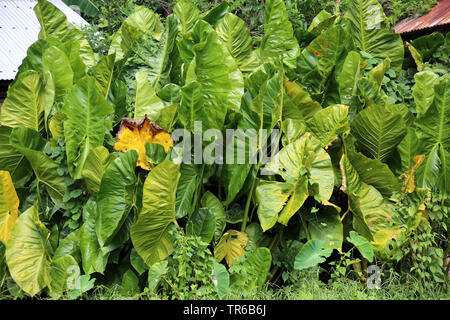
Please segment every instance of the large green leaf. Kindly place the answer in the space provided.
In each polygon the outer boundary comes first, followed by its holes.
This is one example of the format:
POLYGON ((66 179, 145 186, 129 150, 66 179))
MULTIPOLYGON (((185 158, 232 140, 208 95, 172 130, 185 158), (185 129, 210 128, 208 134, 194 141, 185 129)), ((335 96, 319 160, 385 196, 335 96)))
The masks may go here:
POLYGON ((71 67, 69 58, 63 50, 56 46, 51 46, 45 50, 42 60, 44 77, 47 82, 52 80, 54 87, 54 100, 58 103, 62 103, 66 95, 71 89, 73 85, 74 73, 71 67), (51 77, 46 76, 48 71, 51 75, 51 77))
POLYGON ((0 170, 0 239, 5 243, 7 243, 10 232, 14 224, 18 217, 19 200, 10 175, 8 171, 4 171, 0 170))
POLYGON ((386 19, 383 9, 378 0, 350 0, 348 4, 348 10, 345 16, 350 23, 351 37, 357 47, 361 50, 370 54, 375 58, 383 60, 388 57, 391 59, 391 65, 393 69, 400 71, 403 62, 404 50, 403 42, 400 35, 389 29, 385 21, 386 19))
POLYGON ((359 175, 363 182, 376 188, 384 197, 388 198, 395 192, 400 192, 400 185, 397 178, 390 169, 387 164, 382 163, 379 159, 371 159, 360 153, 358 153, 348 150, 347 155, 352 165, 359 175))
POLYGON ((44 87, 38 72, 33 70, 29 70, 24 73, 18 82, 16 82, 9 88, 7 96, 2 105, 0 116, 0 123, 4 126, 8 126, 13 128, 20 127, 28 128, 37 131, 41 131, 44 127, 44 116, 45 98, 44 87))
POLYGON ((250 173, 252 168, 257 162, 257 156, 263 152, 263 148, 277 123, 281 121, 284 100, 285 96, 283 90, 282 82, 283 78, 283 72, 275 69, 272 64, 264 64, 250 75, 246 80, 246 86, 248 92, 242 102, 241 111, 242 117, 238 124, 238 130, 235 131, 230 143, 227 142, 226 151, 227 163, 224 167, 222 177, 224 183, 227 196, 225 204, 231 203, 239 193, 246 185, 246 178, 251 179, 250 173), (262 129, 267 129, 267 137, 256 134, 262 129))
POLYGON ((33 296, 39 292, 45 287, 50 285, 51 279, 50 275, 51 265, 50 254, 51 248, 49 242, 49 232, 39 219, 37 204, 35 205, 20 215, 13 228, 10 234, 6 249, 6 259, 11 276, 21 289, 30 295, 33 296))
POLYGON ((289 114, 283 108, 283 114, 288 117, 294 119, 303 119, 308 120, 312 118, 318 111, 322 110, 322 106, 316 101, 312 99, 310 95, 301 85, 296 82, 291 81, 286 78, 284 85, 286 90, 287 98, 289 97, 292 101, 297 110, 294 111, 289 114), (295 113, 299 114, 296 117, 295 113))
POLYGON ((391 112, 388 108, 383 105, 373 105, 358 113, 351 124, 351 132, 356 138, 356 144, 359 150, 368 156, 374 159, 378 159, 383 162, 388 161, 396 147, 402 140, 406 134, 406 127, 405 122, 401 114, 395 112, 391 112))
POLYGON ((265 247, 259 247, 254 251, 249 254, 247 258, 244 262, 244 266, 248 268, 247 269, 249 274, 250 281, 255 283, 256 288, 260 289, 265 283, 269 274, 269 272, 272 260, 272 256, 270 250, 265 247))
POLYGON ((336 66, 343 63, 348 51, 351 47, 351 42, 348 41, 348 33, 339 25, 335 25, 321 34, 308 45, 302 52, 298 59, 297 70, 302 73, 306 74, 316 69, 316 67, 322 78, 328 77, 336 66))
POLYGON ((44 184, 46 190, 55 203, 60 204, 66 191, 66 187, 64 178, 58 175, 59 164, 48 157, 43 151, 46 142, 35 130, 24 128, 16 128, 11 132, 10 139, 11 146, 13 146, 23 154, 30 164, 36 177, 38 185, 44 184))
POLYGON ((89 74, 94 78, 97 90, 103 97, 107 98, 110 91, 113 80, 113 74, 115 62, 115 54, 106 56, 102 56, 95 66, 94 66, 89 70, 89 74))
POLYGON ((332 166, 330 157, 318 144, 311 135, 308 134, 283 148, 279 153, 275 155, 269 163, 265 166, 265 170, 281 175, 285 183, 270 181, 259 181, 255 194, 256 200, 259 204, 258 211, 258 215, 264 232, 269 229, 277 222, 287 225, 288 221, 300 208, 309 195, 308 184, 308 175, 314 180, 314 184, 317 184, 313 191, 317 195, 322 199, 326 201, 330 198, 334 185, 334 179, 332 166))
POLYGON ((63 111, 66 116, 64 123, 64 133, 66 144, 66 148, 67 160, 69 172, 74 179, 81 179, 83 167, 90 150, 103 145, 106 128, 105 121, 106 116, 114 112, 114 109, 96 89, 95 82, 93 78, 86 77, 79 81, 67 97, 63 107, 63 111))
POLYGON ((358 173, 352 165, 347 156, 343 154, 340 164, 343 175, 343 184, 342 189, 349 195, 349 209, 353 214, 353 225, 356 231, 362 235, 367 239, 370 240, 375 252, 380 259, 391 259, 391 251, 388 245, 389 240, 398 238, 400 231, 400 226, 391 223, 393 217, 387 203, 383 198, 380 192, 374 187, 363 182, 358 173))
POLYGON ((84 221, 80 229, 80 248, 82 260, 82 265, 84 272, 88 275, 96 272, 104 274, 109 255, 109 253, 103 252, 97 239, 96 229, 95 231, 96 224, 97 206, 95 202, 91 200, 89 200, 83 209, 84 221))
POLYGON ((135 106, 134 119, 142 119, 145 115, 154 122, 159 123, 158 121, 160 116, 161 110, 165 108, 165 107, 161 99, 157 96, 155 91, 153 87, 149 84, 146 70, 142 70, 136 73, 136 97, 135 106))
POLYGON ((15 187, 21 186, 28 181, 32 173, 31 168, 28 162, 22 153, 15 148, 10 144, 10 135, 12 131, 12 128, 4 126, 0 126, 0 170, 9 171, 14 183, 15 187))
POLYGON ((50 274, 51 278, 51 288, 50 295, 54 298, 58 298, 62 296, 64 292, 69 291, 74 288, 75 282, 80 275, 81 274, 79 266, 76 260, 70 255, 64 255, 64 256, 57 258, 52 261, 50 274))
POLYGON ((355 51, 350 51, 345 59, 343 67, 341 72, 337 78, 339 86, 339 91, 341 102, 345 105, 353 105, 352 101, 354 100, 357 95, 358 89, 357 85, 360 78, 361 64, 361 58, 359 53, 355 51))
POLYGON ((99 146, 89 151, 84 164, 82 172, 82 175, 89 191, 92 195, 96 196, 100 190, 100 186, 102 177, 106 169, 112 161, 117 158, 117 154, 110 154, 108 150, 104 146, 99 146))
POLYGON ((201 179, 201 175, 202 167, 198 165, 190 164, 182 164, 180 170, 181 175, 177 186, 175 207, 176 209, 175 215, 177 219, 181 218, 192 213, 195 206, 193 202, 194 194, 196 193, 198 186, 202 183, 201 179))
POLYGON ((192 31, 196 22, 199 20, 202 13, 193 3, 187 0, 179 0, 173 8, 174 15, 176 15, 180 22, 178 25, 178 29, 182 35, 186 35, 192 31))
POLYGON ((95 64, 95 55, 87 40, 84 37, 82 32, 74 27, 69 25, 68 21, 64 13, 51 3, 45 0, 38 0, 38 4, 34 8, 36 16, 41 26, 41 30, 39 34, 39 39, 44 39, 48 41, 56 39, 61 42, 65 42, 75 40, 79 45, 79 57, 85 66, 90 67, 95 64))
POLYGON ((226 61, 229 54, 223 46, 216 33, 205 21, 200 21, 196 24, 192 34, 193 40, 195 44, 192 47, 193 58, 188 69, 186 79, 186 84, 182 89, 182 94, 181 105, 179 109, 179 119, 187 130, 194 131, 194 121, 202 121, 202 127, 204 131, 211 128, 222 129, 227 111, 229 100, 229 95, 232 90, 230 71, 226 61))
POLYGON ((351 230, 348 238, 347 236, 347 240, 356 246, 356 247, 363 257, 367 259, 370 262, 374 261, 373 260, 374 254, 373 249, 369 241, 365 238, 361 236, 356 232, 351 230))
POLYGON ((155 36, 156 38, 160 38, 164 28, 158 15, 147 8, 139 6, 136 6, 135 11, 125 19, 118 31, 113 35, 110 47, 108 53, 110 55, 114 53, 116 54, 115 59, 116 62, 123 60, 127 58, 135 41, 145 33, 155 36))
POLYGON ((426 70, 415 74, 414 76, 415 84, 412 92, 416 106, 417 114, 419 118, 424 115, 433 102, 435 94, 434 86, 439 83, 439 77, 434 72, 426 70))
POLYGON ((324 240, 323 248, 327 248, 336 249, 340 251, 342 250, 343 234, 343 227, 338 211, 334 207, 330 206, 325 206, 320 208, 318 212, 309 214, 307 218, 308 222, 308 230, 310 234, 312 240, 324 240))
POLYGON ((176 188, 180 177, 179 166, 168 160, 166 160, 158 165, 150 172, 145 181, 143 191, 143 206, 137 221, 131 228, 131 239, 136 250, 139 254, 150 267, 154 264, 166 258, 174 250, 169 228, 176 222, 175 217, 175 208, 176 188))
POLYGON ((165 28, 161 38, 148 34, 143 35, 132 47, 132 51, 126 63, 125 76, 129 78, 127 81, 132 93, 135 86, 134 83, 134 76, 137 71, 146 70, 147 72, 147 76, 151 86, 156 89, 165 85, 170 82, 170 72, 173 64, 170 56, 174 48, 177 34, 177 19, 172 14, 167 17, 165 28))
POLYGON ((426 187, 430 188, 437 187, 444 195, 448 195, 450 188, 450 130, 448 129, 450 125, 450 89, 449 80, 445 79, 435 86, 435 96, 433 102, 426 112, 421 118, 417 119, 416 124, 419 129, 417 133, 420 144, 418 153, 426 155, 424 163, 418 170, 418 185, 421 187, 426 187))
POLYGON ((193 212, 186 224, 186 235, 191 236, 196 236, 201 238, 204 243, 209 244, 214 236, 216 220, 215 216, 209 208, 201 208, 193 212))
POLYGON ((258 64, 258 61, 254 51, 253 52, 252 39, 250 33, 245 23, 242 19, 231 13, 227 13, 220 21, 216 28, 217 35, 223 42, 238 65, 241 71, 253 71, 258 64))
POLYGON ((41 26, 41 30, 39 34, 39 39, 47 39, 51 37, 58 38, 62 40, 66 40, 69 34, 68 23, 66 16, 53 4, 45 0, 38 0, 38 4, 34 8, 35 13, 38 20, 41 26))
MULTIPOLYGON (((415 167, 415 163, 414 158, 419 155, 419 141, 416 133, 414 128, 407 128, 407 134, 400 144, 397 147, 398 152, 400 160, 398 175, 403 174, 409 172, 415 167)), ((415 174, 416 170, 410 173, 415 174)))
POLYGON ((81 262, 80 241, 80 229, 76 229, 67 235, 64 239, 60 240, 58 246, 55 251, 53 256, 53 260, 68 255, 72 256, 77 262, 81 262))
POLYGON ((288 67, 295 68, 295 58, 300 54, 300 49, 297 41, 294 36, 292 25, 288 18, 288 14, 283 0, 267 0, 265 4, 264 31, 264 36, 261 42, 260 51, 261 60, 266 61, 270 60, 270 59, 283 61, 288 67))
POLYGON ((159 282, 168 271, 167 264, 169 263, 165 260, 153 264, 149 269, 148 274, 148 288, 149 288, 151 292, 155 292, 155 289, 157 289, 159 282))
POLYGON ((301 249, 295 258, 294 267, 295 269, 299 270, 317 266, 319 263, 323 263, 332 253, 332 248, 324 248, 325 240, 309 240, 301 249))
POLYGON ((212 280, 216 289, 218 295, 220 299, 223 299, 228 293, 230 289, 229 287, 230 283, 230 276, 225 266, 222 264, 215 262, 214 263, 214 264, 212 272, 212 280))
POLYGON ((307 122, 308 130, 318 139, 321 146, 325 147, 334 140, 337 136, 346 132, 349 128, 347 117, 348 117, 348 106, 342 105, 333 105, 335 106, 330 106, 319 111, 307 122))
POLYGON ((134 150, 130 150, 114 161, 107 167, 103 175, 100 186, 100 190, 97 197, 97 204, 95 228, 99 243, 102 247, 108 244, 117 233, 127 217, 132 208, 136 206, 136 189, 137 179, 135 175, 135 169, 138 157, 138 153, 134 150))
POLYGON ((208 191, 203 194, 201 201, 202 206, 210 209, 215 217, 215 221, 214 236, 215 242, 217 242, 222 234, 226 224, 226 216, 225 211, 221 202, 214 194, 208 191))

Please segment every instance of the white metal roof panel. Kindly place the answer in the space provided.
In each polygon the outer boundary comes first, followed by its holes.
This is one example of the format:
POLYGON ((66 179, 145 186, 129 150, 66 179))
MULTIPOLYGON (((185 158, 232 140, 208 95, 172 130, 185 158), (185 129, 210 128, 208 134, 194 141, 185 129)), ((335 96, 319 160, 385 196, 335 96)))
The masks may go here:
MULTIPOLYGON (((15 78, 18 68, 26 56, 28 47, 38 40, 38 35, 40 31, 40 25, 33 9, 38 2, 34 0, 0 0, 0 80, 11 80, 15 78)), ((70 23, 79 27, 88 24, 83 18, 60 0, 48 0, 65 14, 70 23)))

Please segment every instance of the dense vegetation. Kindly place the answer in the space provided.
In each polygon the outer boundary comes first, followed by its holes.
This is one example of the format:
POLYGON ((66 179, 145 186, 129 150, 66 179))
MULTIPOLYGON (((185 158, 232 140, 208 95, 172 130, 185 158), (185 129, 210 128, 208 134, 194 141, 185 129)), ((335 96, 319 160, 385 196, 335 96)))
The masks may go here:
POLYGON ((42 28, 38 40, 29 48, 0 112, 0 288, 5 296, 80 297, 97 286, 111 290, 118 287, 122 296, 145 296, 174 299, 201 298, 254 297, 267 285, 308 290, 299 286, 306 274, 329 284, 341 284, 343 279, 377 288, 394 279, 440 293, 449 289, 449 247, 450 136, 449 37, 434 33, 406 43, 389 28, 390 22, 378 0, 342 0, 343 8, 329 12, 322 10, 309 23, 292 26, 290 11, 282 0, 266 0, 261 30, 251 33, 245 22, 231 11, 244 15, 244 4, 222 2, 203 11, 187 0, 178 1, 172 9, 142 6, 129 5, 121 22, 110 26, 111 38, 104 42, 93 39, 91 29, 84 32, 72 27, 56 7, 44 0, 39 0, 35 11, 42 28), (218 142, 230 129, 245 132, 267 132, 246 138, 235 134, 228 146, 218 142), (192 144, 177 139, 180 129, 194 137, 192 144), (197 149, 203 150, 204 161, 199 161, 197 149), (233 156, 245 155, 242 163, 233 156))

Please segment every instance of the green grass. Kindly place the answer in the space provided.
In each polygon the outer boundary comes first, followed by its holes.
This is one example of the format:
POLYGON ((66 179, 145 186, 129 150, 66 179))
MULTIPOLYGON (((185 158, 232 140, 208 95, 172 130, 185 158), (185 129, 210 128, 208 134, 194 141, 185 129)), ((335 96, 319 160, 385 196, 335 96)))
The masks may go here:
MULTIPOLYGON (((226 299, 235 300, 247 299, 252 300, 443 300, 450 300, 450 295, 444 284, 435 284, 425 288, 418 282, 412 282, 409 284, 401 283, 396 279, 392 279, 382 285, 381 289, 368 289, 362 282, 345 278, 338 279, 330 285, 324 283, 309 276, 306 276, 294 284, 281 287, 267 284, 263 290, 253 293, 248 296, 230 295, 226 299)), ((151 294, 142 294, 138 296, 130 297, 122 296, 120 286, 108 287, 100 286, 96 286, 94 290, 88 294, 83 294, 82 299, 87 300, 134 300, 138 299, 151 300, 157 300, 161 299, 161 295, 151 294)), ((0 299, 14 299, 14 297, 7 295, 0 295, 0 299)), ((204 297, 201 299, 215 299, 211 297, 204 297)), ((68 296, 61 299, 70 299, 68 296)))
MULTIPOLYGON (((410 281, 401 280, 397 277, 393 276, 383 282, 380 289, 368 289, 364 283, 358 280, 353 280, 349 278, 339 278, 334 280, 332 284, 327 284, 317 279, 318 272, 316 268, 312 268, 301 272, 297 275, 297 281, 292 284, 280 287, 273 284, 266 284, 263 289, 246 296, 231 294, 225 299, 234 300, 248 299, 251 300, 450 300, 450 295, 449 288, 444 283, 429 283, 425 289, 419 280, 409 277, 410 281)), ((152 294, 144 293, 131 297, 121 295, 121 287, 117 285, 112 287, 96 286, 87 294, 83 294, 81 299, 86 300, 135 300, 139 299, 148 300, 157 300, 164 299, 162 294, 152 294)), ((6 292, 0 292, 0 300, 18 299, 6 292)), ((204 296, 200 299, 215 299, 215 297, 204 296)), ((69 300, 70 296, 65 296, 60 299, 69 300)), ((36 299, 47 299, 49 298, 38 298, 36 299)), ((197 296, 192 299, 199 299, 197 296)))

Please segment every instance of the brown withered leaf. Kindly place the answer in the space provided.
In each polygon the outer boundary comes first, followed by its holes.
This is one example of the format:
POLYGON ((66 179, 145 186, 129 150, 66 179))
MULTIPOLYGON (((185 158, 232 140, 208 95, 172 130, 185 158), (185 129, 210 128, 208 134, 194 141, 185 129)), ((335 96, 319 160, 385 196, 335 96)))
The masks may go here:
POLYGON ((404 194, 407 190, 409 194, 410 193, 414 192, 415 188, 415 174, 418 168, 423 162, 425 158, 425 155, 418 155, 413 158, 415 165, 407 172, 405 181, 405 185, 403 191, 404 194))
POLYGON ((159 144, 163 146, 166 153, 170 150, 168 149, 173 146, 173 141, 169 133, 147 118, 146 114, 142 120, 136 120, 129 118, 123 118, 121 122, 114 149, 118 151, 126 152, 130 150, 137 150, 139 154, 137 165, 146 170, 150 170, 154 165, 147 160, 145 152, 145 146, 146 142, 159 144))

